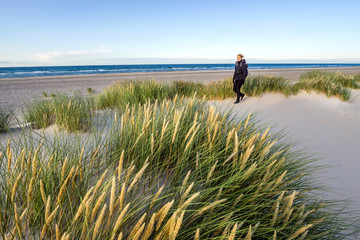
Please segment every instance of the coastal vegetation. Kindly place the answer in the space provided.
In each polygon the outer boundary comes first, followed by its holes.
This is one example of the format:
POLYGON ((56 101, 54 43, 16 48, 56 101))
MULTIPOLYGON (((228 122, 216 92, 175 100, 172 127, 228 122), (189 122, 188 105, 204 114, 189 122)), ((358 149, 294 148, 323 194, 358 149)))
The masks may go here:
MULTIPOLYGON (((269 126, 261 126, 251 114, 235 119, 231 112, 221 112, 205 100, 212 99, 223 99, 234 96, 231 78, 208 84, 177 81, 172 84, 162 84, 153 80, 119 82, 99 94, 83 96, 79 95, 68 96, 59 94, 52 98, 37 99, 25 107, 24 118, 35 128, 43 128, 56 123, 61 130, 52 135, 43 130, 23 129, 22 137, 0 142, 0 238, 5 239, 215 239, 343 239, 354 232, 351 219, 343 209, 342 202, 325 200, 320 197, 325 190, 317 185, 313 177, 317 170, 316 161, 311 155, 301 151, 284 135, 273 133, 269 126)), ((290 95, 294 86, 281 78, 258 76, 251 76, 242 89, 250 96, 256 96, 266 92, 279 92, 290 95)), ((310 75, 301 80, 317 78, 310 75)))
POLYGON ((93 113, 93 99, 84 97, 80 95, 67 96, 63 94, 59 94, 49 99, 34 99, 31 103, 26 105, 23 115, 25 120, 29 123, 31 123, 32 128, 37 129, 41 128, 45 128, 55 123, 60 127, 70 132, 81 130, 86 131, 91 128, 91 117, 93 113))
POLYGON ((310 92, 314 91, 318 93, 322 93, 329 97, 335 96, 336 97, 343 101, 349 101, 351 97, 351 93, 350 89, 360 89, 360 75, 351 75, 340 73, 327 72, 316 70, 304 74, 301 78, 300 81, 294 84, 292 88, 294 93, 304 90, 310 92))
POLYGON ((10 125, 11 121, 14 116, 13 111, 7 108, 0 107, 0 133, 4 133, 8 131, 10 129, 10 125))
POLYGON ((291 95, 292 91, 290 83, 288 81, 281 77, 267 76, 253 76, 255 77, 250 76, 250 77, 246 79, 245 83, 242 88, 242 92, 243 92, 249 96, 259 96, 265 93, 281 93, 287 96, 291 95))
POLYGON ((88 87, 87 90, 88 93, 91 94, 95 93, 95 92, 92 88, 88 87))
POLYGON ((314 70, 304 74, 301 78, 301 80, 309 79, 324 78, 332 82, 341 84, 343 87, 347 88, 356 89, 360 89, 360 75, 358 74, 350 75, 352 74, 346 74, 339 72, 327 72, 318 70, 314 70))
POLYGON ((1 146, 0 164, 2 169, 1 180, 0 210, 1 218, 0 234, 3 238, 38 239, 58 238, 71 239, 171 239, 233 239, 237 238, 256 239, 335 239, 344 238, 342 230, 349 226, 347 220, 342 218, 342 213, 334 209, 334 202, 322 200, 317 195, 320 190, 311 180, 313 159, 294 149, 291 143, 281 140, 282 136, 269 133, 269 128, 256 125, 250 114, 239 121, 234 120, 230 112, 220 113, 212 106, 200 100, 175 96, 173 100, 148 101, 141 105, 129 105, 122 111, 107 111, 109 128, 104 131, 83 135, 61 135, 53 138, 40 134, 35 138, 25 137, 18 142, 8 141, 1 146))
MULTIPOLYGON (((149 99, 153 100, 173 99, 176 94, 188 97, 192 96, 196 92, 199 98, 204 98, 208 100, 221 100, 234 96, 232 78, 226 78, 221 80, 209 83, 208 84, 195 82, 177 81, 167 84, 160 83, 154 80, 140 81, 141 80, 131 81, 119 82, 108 88, 103 92, 98 95, 96 102, 97 108, 108 108, 125 107, 128 103, 133 104, 144 103, 149 99)), ((242 92, 249 96, 260 96, 265 93, 280 93, 286 96, 296 95, 302 90, 309 92, 314 91, 318 93, 324 93, 328 97, 337 97, 343 101, 349 101, 351 97, 351 93, 349 89, 360 89, 360 75, 350 75, 339 73, 322 72, 315 70, 304 75, 299 82, 294 83, 280 77, 268 76, 249 76, 246 80, 242 88, 242 92)))
POLYGON ((58 94, 57 96, 53 98, 51 102, 53 106, 53 113, 55 117, 55 121, 58 126, 70 132, 79 131, 77 130, 85 131, 90 130, 91 126, 91 120, 93 112, 93 99, 89 98, 76 94, 70 97, 65 95, 58 94))
POLYGON ((54 120, 53 107, 50 100, 46 99, 35 99, 31 102, 26 104, 23 113, 23 117, 26 122, 30 123, 32 128, 36 129, 45 128, 49 126, 54 123, 54 120))

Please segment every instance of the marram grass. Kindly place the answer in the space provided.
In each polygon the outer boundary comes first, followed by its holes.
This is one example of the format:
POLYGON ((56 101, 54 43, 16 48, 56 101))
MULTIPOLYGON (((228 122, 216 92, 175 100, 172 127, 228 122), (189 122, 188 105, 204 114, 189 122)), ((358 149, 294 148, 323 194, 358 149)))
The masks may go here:
POLYGON ((14 116, 13 112, 10 109, 6 108, 0 107, 0 134, 3 133, 7 132, 11 129, 10 128, 11 121, 14 116))
POLYGON ((152 101, 166 99, 172 99, 176 94, 174 87, 164 84, 162 84, 154 80, 147 80, 143 81, 137 80, 135 81, 128 81, 115 83, 114 85, 104 90, 96 99, 97 107, 101 109, 109 107, 112 108, 119 107, 124 108, 128 104, 143 104, 149 99, 152 101))
POLYGON ((301 76, 301 80, 318 78, 321 77, 327 78, 329 81, 336 82, 340 84, 344 87, 347 88, 356 89, 360 89, 360 75, 358 74, 352 75, 339 72, 327 72, 318 70, 315 70, 308 72, 301 76))
POLYGON ((91 120, 93 113, 93 107, 92 98, 87 98, 79 95, 67 96, 62 94, 58 94, 58 95, 50 99, 35 99, 30 103, 26 105, 25 109, 23 114, 26 121, 31 124, 34 129, 45 128, 55 123, 60 127, 70 132, 78 131, 79 130, 84 131, 88 131, 91 127, 91 120))
POLYGON ((246 94, 249 96, 258 96, 264 93, 281 93, 287 96, 289 96, 291 93, 290 85, 289 84, 285 79, 281 77, 267 76, 249 76, 246 80, 241 90, 246 94))
POLYGON ((349 89, 360 89, 360 75, 352 75, 344 74, 339 72, 335 73, 315 70, 304 74, 301 78, 301 80, 293 85, 293 91, 294 93, 304 90, 308 92, 314 91, 318 93, 324 93, 328 97, 334 96, 338 98, 343 101, 349 101, 351 97, 351 93, 349 89))
POLYGON ((109 132, 105 134, 101 132, 88 135, 95 141, 84 141, 80 138, 75 138, 71 141, 61 141, 59 137, 53 138, 38 136, 34 138, 24 136, 21 142, 8 142, 0 147, 0 236, 5 239, 170 239, 344 239, 349 226, 347 220, 341 218, 341 213, 331 210, 331 203, 317 198, 314 190, 320 191, 311 181, 312 160, 293 150, 293 146, 270 134, 268 129, 257 128, 251 116, 246 116, 239 122, 234 120, 229 113, 221 114, 214 107, 196 99, 174 96, 173 100, 148 100, 142 105, 126 106, 122 112, 109 117, 112 121, 109 132))
POLYGON ((85 131, 90 130, 91 126, 91 119, 93 112, 92 99, 84 97, 80 95, 75 95, 70 97, 63 95, 57 95, 57 97, 53 98, 52 102, 53 102, 55 118, 56 123, 61 127, 71 132, 79 130, 85 131))
POLYGON ((23 112, 23 116, 26 122, 31 123, 32 128, 36 129, 45 128, 51 125, 54 121, 54 113, 52 101, 48 99, 34 99, 31 103, 27 103, 23 112))
MULTIPOLYGON (((204 97, 208 100, 220 100, 236 96, 233 90, 233 83, 231 78, 226 78, 221 80, 212 82, 208 84, 183 81, 177 81, 167 84, 160 83, 153 80, 139 81, 141 80, 131 81, 119 82, 108 88, 104 92, 99 94, 96 100, 97 107, 101 109, 106 108, 125 108, 127 104, 143 104, 149 99, 153 102, 156 100, 161 101, 164 99, 173 99, 176 95, 190 97, 195 93, 200 99, 204 97)), ((339 73, 335 73, 316 71, 312 71, 302 76, 301 80, 294 84, 281 77, 267 76, 249 76, 242 87, 242 92, 249 96, 260 96, 265 93, 280 93, 286 96, 294 95, 303 90, 310 92, 315 91, 319 93, 324 93, 328 97, 336 96, 343 101, 350 101, 351 93, 349 88, 360 89, 360 79, 359 75, 350 75, 339 73)))
MULTIPOLYGON (((219 81, 215 81, 207 84, 182 81, 175 81, 169 84, 163 84, 153 80, 149 80, 139 81, 141 80, 131 81, 119 82, 108 88, 104 92, 99 94, 96 101, 97 103, 97 107, 101 109, 106 108, 125 108, 127 104, 144 104, 149 99, 153 102, 156 100, 161 101, 164 99, 173 99, 176 95, 181 96, 190 97, 194 95, 194 92, 200 98, 204 98, 210 100, 221 100, 235 96, 233 89, 233 83, 231 78, 226 78, 219 81)), ((290 90, 284 79, 271 76, 254 76, 248 77, 242 89, 249 96, 258 96, 264 93, 273 92, 279 92, 288 95, 290 90)))

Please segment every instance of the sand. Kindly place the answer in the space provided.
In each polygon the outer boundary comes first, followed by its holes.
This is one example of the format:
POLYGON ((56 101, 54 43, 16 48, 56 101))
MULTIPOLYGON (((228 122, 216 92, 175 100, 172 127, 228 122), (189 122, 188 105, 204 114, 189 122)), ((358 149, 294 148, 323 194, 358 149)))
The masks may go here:
MULTIPOLYGON (((266 126, 272 126, 271 132, 275 133, 284 130, 287 137, 297 142, 296 146, 300 149, 305 149, 309 153, 314 154, 314 157, 319 158, 315 165, 327 166, 315 175, 317 183, 327 186, 331 191, 322 197, 326 199, 351 200, 349 206, 350 216, 360 216, 360 176, 359 172, 360 166, 360 90, 352 90, 352 99, 348 102, 343 102, 336 98, 328 98, 324 95, 310 94, 303 92, 297 95, 287 98, 280 94, 266 94, 260 97, 245 98, 240 104, 233 104, 235 98, 222 101, 212 101, 214 104, 222 109, 231 109, 237 118, 241 118, 249 113, 254 113, 260 121, 260 123, 266 126)), ((360 240, 360 234, 355 237, 360 240)))

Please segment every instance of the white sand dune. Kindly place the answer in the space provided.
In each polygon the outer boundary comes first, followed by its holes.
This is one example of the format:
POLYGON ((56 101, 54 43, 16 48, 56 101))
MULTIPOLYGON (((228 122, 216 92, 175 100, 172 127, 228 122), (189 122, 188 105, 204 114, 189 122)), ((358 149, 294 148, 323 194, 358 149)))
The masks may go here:
POLYGON ((360 90, 352 90, 352 98, 350 102, 343 102, 336 98, 328 98, 324 95, 310 94, 303 92, 295 96, 287 97, 280 94, 266 94, 261 97, 247 97, 239 104, 233 105, 234 99, 222 101, 212 101, 215 105, 219 106, 223 109, 233 109, 233 113, 240 117, 250 113, 256 113, 258 119, 262 119, 261 123, 267 123, 272 126, 272 132, 279 132, 285 128, 286 135, 299 142, 296 146, 306 148, 308 152, 316 154, 321 159, 315 164, 330 166, 316 175, 317 179, 332 189, 332 191, 327 197, 340 200, 351 199, 349 209, 355 214, 360 214, 360 176, 359 172, 360 168, 360 90))

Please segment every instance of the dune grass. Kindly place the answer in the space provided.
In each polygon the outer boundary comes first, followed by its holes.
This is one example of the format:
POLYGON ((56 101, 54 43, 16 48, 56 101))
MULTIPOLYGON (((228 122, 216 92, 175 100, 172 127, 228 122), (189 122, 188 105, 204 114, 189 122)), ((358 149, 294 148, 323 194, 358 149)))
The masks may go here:
POLYGON ((307 73, 302 76, 300 81, 293 85, 293 92, 297 93, 301 90, 304 90, 308 92, 314 91, 318 93, 322 93, 329 97, 335 96, 336 97, 343 101, 349 101, 351 97, 351 93, 349 89, 360 89, 360 75, 351 75, 345 74, 338 72, 337 73, 315 70, 307 73))
POLYGON ((47 99, 35 99, 31 102, 26 104, 23 112, 23 116, 26 122, 31 123, 32 128, 36 129, 45 128, 51 125, 54 121, 54 113, 52 103, 52 101, 47 99))
POLYGON ((86 131, 90 130, 91 126, 91 120, 93 113, 93 107, 92 98, 87 98, 80 95, 75 95, 71 96, 61 95, 58 94, 52 101, 54 110, 56 124, 62 128, 70 132, 79 131, 86 131))
POLYGON ((10 109, 6 108, 0 107, 0 133, 4 133, 9 131, 10 127, 10 125, 11 121, 14 116, 13 112, 10 109))
POLYGON ((95 93, 95 89, 94 91, 91 87, 88 87, 86 91, 89 93, 87 94, 91 94, 95 93))
MULTIPOLYGON (((212 82, 207 84, 201 83, 182 81, 175 81, 169 84, 165 84, 159 83, 154 80, 140 81, 133 81, 119 82, 110 87, 98 95, 97 102, 97 107, 101 109, 106 108, 114 108, 119 107, 124 108, 128 103, 132 104, 145 103, 149 98, 153 103, 155 99, 160 101, 164 99, 172 99, 177 95, 183 95, 190 98, 196 92, 200 99, 204 97, 208 100, 220 100, 236 96, 233 90, 232 78, 226 78, 221 80, 212 82)), ((281 77, 267 76, 249 76, 242 87, 242 92, 249 96, 260 96, 265 93, 280 93, 286 96, 295 95, 302 90, 309 92, 314 91, 318 93, 324 93, 328 97, 337 97, 343 101, 349 101, 351 97, 351 91, 347 88, 360 89, 360 75, 350 75, 339 73, 324 72, 315 70, 303 75, 300 81, 294 84, 281 77)))
POLYGON ((50 99, 34 99, 31 103, 27 104, 23 113, 25 120, 30 123, 34 129, 45 128, 49 126, 54 123, 58 124, 58 126, 70 132, 78 131, 79 130, 84 131, 88 131, 91 127, 91 118, 94 110, 92 98, 88 98, 78 95, 68 96, 61 94, 57 94, 56 96, 50 99))
POLYGON ((148 100, 143 104, 126 105, 123 111, 107 116, 111 119, 110 130, 89 134, 86 141, 75 135, 68 141, 58 136, 52 139, 47 136, 33 138, 24 136, 20 142, 8 142, 0 146, 0 220, 0 234, 1 238, 39 239, 222 239, 344 239, 349 220, 342 218, 340 212, 332 210, 333 203, 319 199, 317 195, 320 190, 311 180, 313 160, 302 153, 294 150, 290 141, 282 141, 276 134, 271 135, 268 128, 257 126, 251 116, 245 116, 239 121, 235 121, 230 113, 220 113, 212 106, 193 97, 189 99, 175 95, 172 100, 148 100))
POLYGON ((128 103, 133 104, 144 104, 149 98, 151 101, 166 99, 171 99, 176 95, 174 87, 164 84, 159 83, 154 80, 146 80, 142 81, 139 80, 135 81, 131 81, 119 82, 108 88, 97 97, 96 103, 97 107, 101 109, 109 107, 112 108, 119 107, 124 108, 128 103))
POLYGON ((251 76, 246 79, 246 80, 241 90, 246 94, 249 96, 260 96, 261 94, 268 93, 281 93, 287 96, 291 95, 291 89, 289 84, 288 81, 281 77, 267 76, 251 76))
POLYGON ((318 70, 314 70, 309 72, 308 72, 301 76, 301 80, 308 79, 320 78, 323 77, 328 79, 331 81, 336 82, 340 84, 344 87, 347 88, 356 89, 360 89, 360 75, 358 74, 352 75, 339 72, 327 72, 318 70))
MULTIPOLYGON (((232 78, 226 78, 221 80, 212 82, 207 84, 182 81, 175 81, 169 84, 165 84, 159 83, 154 80, 142 81, 134 81, 118 82, 98 95, 97 102, 97 108, 114 108, 119 107, 123 108, 129 103, 142 104, 150 98, 152 102, 156 99, 161 100, 174 98, 176 94, 190 97, 196 92, 198 97, 210 100, 220 100, 236 96, 233 90, 232 78)), ((350 75, 339 73, 324 72, 315 70, 307 73, 302 77, 300 81, 294 84, 281 77, 267 76, 249 76, 246 80, 242 88, 242 92, 249 96, 260 96, 265 93, 280 93, 286 96, 295 95, 304 90, 308 92, 315 91, 318 93, 324 93, 328 97, 337 97, 343 101, 349 101, 351 97, 351 91, 347 88, 360 89, 360 75, 350 75)))
MULTIPOLYGON (((208 100, 222 100, 230 97, 234 97, 232 78, 226 78, 219 81, 215 81, 207 84, 183 81, 175 81, 169 84, 163 84, 154 80, 140 81, 139 80, 131 81, 119 82, 108 88, 104 92, 99 94, 97 98, 97 107, 101 109, 106 108, 114 108, 118 107, 123 108, 128 104, 132 104, 145 103, 149 98, 153 103, 156 99, 161 102, 164 99, 173 99, 176 95, 190 97, 195 93, 200 98, 204 97, 208 100)), ((271 76, 251 76, 246 81, 242 89, 248 96, 258 96, 264 93, 273 92, 280 92, 287 95, 289 94, 289 90, 285 80, 284 79, 271 76)))

